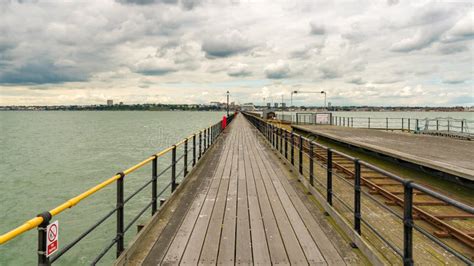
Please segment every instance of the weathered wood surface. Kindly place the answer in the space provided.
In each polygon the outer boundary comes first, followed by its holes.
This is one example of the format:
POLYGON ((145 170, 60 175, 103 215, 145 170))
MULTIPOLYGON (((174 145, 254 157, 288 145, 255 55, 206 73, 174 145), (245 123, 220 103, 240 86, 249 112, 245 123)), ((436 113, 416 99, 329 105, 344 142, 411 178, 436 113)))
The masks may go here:
POLYGON ((251 264, 342 265, 346 264, 341 253, 327 234, 327 230, 323 230, 314 215, 307 207, 289 182, 281 168, 281 161, 275 161, 275 156, 270 153, 268 144, 262 142, 255 131, 243 116, 237 116, 220 145, 225 146, 213 173, 209 182, 204 182, 188 210, 178 225, 174 224, 174 236, 168 242, 165 248, 151 250, 143 264, 161 264, 165 265, 180 264, 251 264))

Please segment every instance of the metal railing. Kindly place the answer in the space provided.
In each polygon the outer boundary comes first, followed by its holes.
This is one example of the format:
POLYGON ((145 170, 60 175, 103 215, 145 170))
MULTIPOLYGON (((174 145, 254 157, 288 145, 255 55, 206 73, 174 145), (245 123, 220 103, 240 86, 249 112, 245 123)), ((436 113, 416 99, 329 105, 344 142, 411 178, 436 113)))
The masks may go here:
MULTIPOLYGON (((14 229, 0 236, 0 245, 4 244, 18 236, 34 228, 38 228, 38 265, 49 265, 57 260, 61 257, 83 239, 115 214, 116 220, 116 232, 115 236, 111 241, 92 261, 92 266, 101 260, 114 245, 116 246, 116 257, 118 258, 124 250, 124 235, 141 216, 151 207, 151 213, 152 217, 158 210, 158 198, 169 188, 173 194, 179 184, 176 179, 182 175, 183 179, 187 176, 190 169, 194 168, 203 155, 214 143, 223 130, 222 122, 221 121, 210 126, 151 156, 139 163, 119 173, 75 197, 70 199, 52 210, 41 213, 14 229), (46 256, 46 229, 51 219, 66 210, 73 207, 83 200, 114 183, 116 183, 116 207, 110 211, 81 234, 50 257, 46 256), (125 204, 151 184, 152 188, 151 199, 129 223, 125 224, 124 218, 125 204), (139 169, 151 163, 151 178, 126 198, 124 197, 125 183, 125 177, 139 169), (164 155, 171 152, 171 162, 162 171, 158 173, 158 160, 164 155), (161 177, 168 172, 171 180, 158 192, 157 180, 161 177), (177 156, 177 150, 182 146, 182 152, 180 156, 177 156), (177 169, 181 160, 182 162, 180 171, 177 169)), ((234 114, 227 116, 227 125, 232 121, 234 114)))
POLYGON ((358 128, 378 129, 387 130, 398 130, 412 132, 412 131, 417 132, 445 132, 449 133, 472 134, 470 129, 474 127, 474 121, 466 119, 442 118, 432 118, 434 119, 426 118, 422 119, 416 118, 387 118, 355 117, 333 116, 332 121, 333 125, 358 128))
MULTIPOLYGON (((447 197, 424 186, 398 176, 369 163, 317 143, 303 136, 266 122, 259 117, 243 112, 244 116, 260 131, 269 142, 298 172, 304 178, 309 181, 309 186, 316 189, 321 196, 325 196, 325 200, 329 207, 343 216, 341 211, 335 209, 333 199, 343 206, 343 211, 351 213, 353 230, 359 236, 363 235, 362 224, 403 260, 403 265, 414 265, 413 245, 414 241, 413 233, 414 229, 443 250, 453 255, 458 259, 468 265, 473 265, 472 259, 446 244, 424 228, 414 222, 414 212, 417 216, 425 215, 422 210, 417 207, 413 199, 415 193, 424 193, 460 210, 474 215, 474 208, 470 206, 447 197), (402 210, 401 214, 383 203, 361 187, 364 183, 371 182, 361 176, 361 167, 369 169, 403 185, 400 198, 396 198, 402 210), (362 204, 362 195, 375 203, 377 207, 387 212, 403 224, 403 243, 401 249, 387 237, 383 235, 388 228, 381 229, 375 224, 370 222, 369 213, 365 218, 361 210, 362 204), (336 156, 351 162, 353 171, 353 182, 348 181, 339 171, 334 160, 336 156), (341 194, 335 194, 338 182, 334 178, 338 178, 339 184, 347 185, 354 195, 352 200, 344 200, 341 194), (325 182, 316 178, 314 167, 315 163, 325 171, 325 182)), ((468 237, 469 244, 473 244, 472 237, 468 237)))

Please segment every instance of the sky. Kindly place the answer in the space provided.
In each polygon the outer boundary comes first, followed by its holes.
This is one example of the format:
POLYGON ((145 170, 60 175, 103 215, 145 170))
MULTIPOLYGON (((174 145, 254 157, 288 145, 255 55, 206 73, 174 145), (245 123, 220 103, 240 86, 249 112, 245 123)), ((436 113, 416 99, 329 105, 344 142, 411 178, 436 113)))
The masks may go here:
POLYGON ((86 1, 0 0, 0 105, 105 104, 107 99, 127 103, 208 103, 212 101, 225 101, 226 91, 230 91, 231 102, 241 103, 286 102, 289 106, 291 91, 300 90, 293 97, 293 105, 321 106, 325 101, 322 93, 304 93, 326 91, 327 101, 334 105, 410 106, 474 106, 474 46, 474 3, 468 0, 433 1, 419 0, 327 0, 246 0, 104 0, 86 1))

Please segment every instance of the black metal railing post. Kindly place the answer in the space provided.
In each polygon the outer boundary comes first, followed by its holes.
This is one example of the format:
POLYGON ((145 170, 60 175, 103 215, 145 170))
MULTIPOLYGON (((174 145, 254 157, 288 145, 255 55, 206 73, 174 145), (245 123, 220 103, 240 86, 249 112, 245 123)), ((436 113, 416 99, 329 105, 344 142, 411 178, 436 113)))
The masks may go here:
POLYGON ((403 261, 404 266, 410 266, 414 264, 413 257, 413 189, 411 186, 412 181, 408 181, 404 183, 404 213, 403 217, 404 229, 404 242, 403 261))
POLYGON ((196 163, 196 134, 194 134, 193 137, 193 159, 192 166, 194 167, 196 163))
POLYGON ((411 132, 411 122, 410 118, 408 118, 407 125, 408 132, 411 132))
POLYGON ((207 131, 208 130, 204 129, 203 134, 203 142, 204 140, 203 149, 203 153, 205 153, 207 149, 207 131))
POLYGON ((37 229, 38 229, 38 264, 40 266, 47 266, 51 265, 50 261, 46 254, 47 250, 47 228, 52 217, 52 215, 48 212, 43 212, 45 213, 38 214, 37 217, 41 217, 43 218, 43 222, 39 225, 37 229))
POLYGON ((152 162, 152 215, 154 215, 156 213, 157 209, 157 169, 157 164, 158 158, 155 154, 153 161, 152 162))
POLYGON ((291 152, 290 156, 291 158, 290 157, 291 161, 291 164, 294 165, 294 135, 293 130, 290 135, 291 152))
POLYGON ((174 192, 177 186, 176 179, 176 145, 173 145, 172 151, 171 166, 171 192, 174 192))
POLYGON ((278 142, 279 144, 278 135, 278 127, 275 127, 275 148, 278 152, 278 142))
POLYGON ((285 159, 288 159, 288 137, 287 132, 288 131, 284 130, 284 134, 285 148, 285 159))
POLYGON ((355 173, 354 190, 354 229, 360 236, 361 232, 361 168, 360 164, 359 159, 355 159, 354 162, 355 173))
POLYGON ((313 152, 314 146, 312 140, 309 144, 309 177, 310 185, 313 186, 314 186, 314 171, 313 156, 314 156, 313 152))
POLYGON ((117 181, 117 188, 116 203, 117 213, 116 211, 117 216, 116 237, 117 242, 116 243, 116 255, 117 259, 120 256, 124 249, 124 178, 125 176, 123 172, 119 173, 120 177, 117 181))
POLYGON ((210 128, 207 129, 208 133, 207 135, 208 137, 208 142, 207 140, 208 148, 209 148, 211 144, 211 132, 210 128))
POLYGON ((303 174, 303 139, 301 135, 299 135, 299 173, 302 174, 303 174))
POLYGON ((200 130, 199 135, 199 146, 198 161, 201 157, 202 155, 202 133, 200 130))
POLYGON ((327 177, 326 194, 326 199, 328 203, 328 204, 332 206, 332 151, 329 147, 327 150, 327 177))
POLYGON ((370 121, 371 123, 370 118, 370 117, 368 117, 368 128, 370 129, 371 125, 370 121))
POLYGON ((272 142, 273 147, 275 147, 275 129, 273 125, 271 125, 272 142))
POLYGON ((283 154, 283 132, 282 128, 279 128, 280 142, 280 154, 283 154))
POLYGON ((183 165, 184 169, 183 172, 184 170, 184 175, 182 176, 187 176, 188 172, 188 139, 185 139, 184 146, 184 154, 183 161, 184 159, 183 165))

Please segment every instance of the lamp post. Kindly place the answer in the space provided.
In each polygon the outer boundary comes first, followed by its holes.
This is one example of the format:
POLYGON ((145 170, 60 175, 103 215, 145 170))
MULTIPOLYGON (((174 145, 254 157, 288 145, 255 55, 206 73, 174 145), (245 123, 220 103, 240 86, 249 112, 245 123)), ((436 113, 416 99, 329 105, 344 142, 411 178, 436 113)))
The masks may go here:
POLYGON ((290 103, 291 101, 291 106, 293 106, 293 94, 299 93, 298 92, 296 89, 295 91, 291 91, 291 98, 290 103))
POLYGON ((326 97, 327 95, 325 91, 322 91, 319 93, 324 94, 324 108, 327 109, 326 102, 326 97))
POLYGON ((229 116, 229 91, 227 91, 227 116, 229 116))

